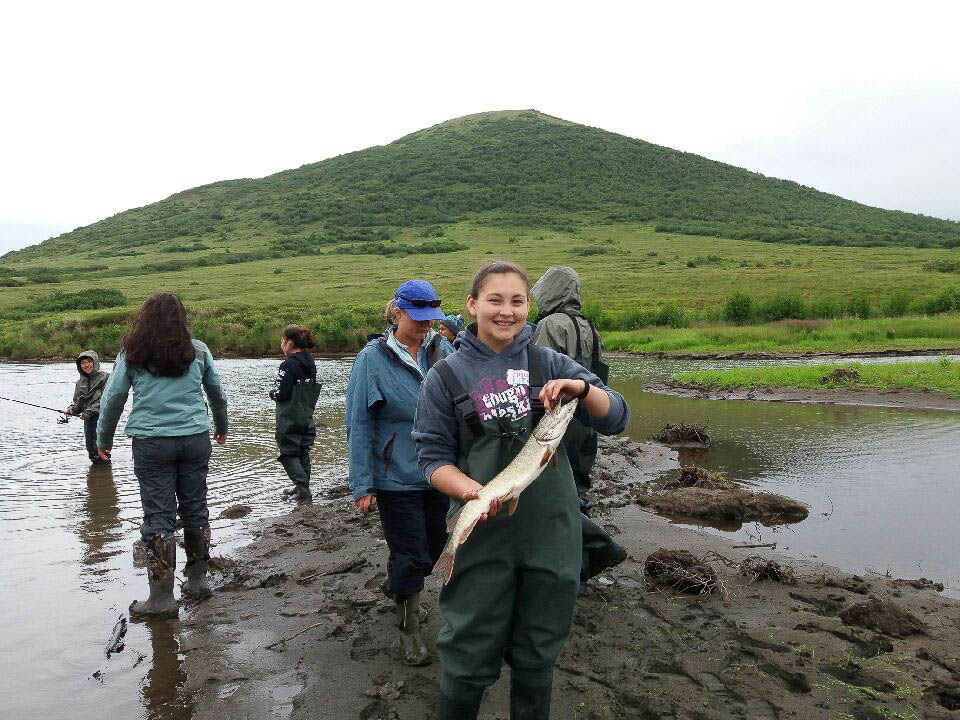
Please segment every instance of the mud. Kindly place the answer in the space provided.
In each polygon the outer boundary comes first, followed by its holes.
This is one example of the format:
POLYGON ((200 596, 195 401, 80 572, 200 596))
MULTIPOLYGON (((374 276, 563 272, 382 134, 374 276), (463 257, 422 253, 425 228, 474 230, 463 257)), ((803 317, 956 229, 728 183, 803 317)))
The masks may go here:
MULTIPOLYGON (((960 645, 960 605, 929 590, 893 586, 890 578, 856 578, 826 566, 802 562, 770 551, 738 550, 725 539, 673 525, 635 505, 633 494, 659 471, 677 467, 676 453, 654 444, 607 443, 595 478, 594 519, 612 531, 630 555, 624 563, 591 581, 591 592, 579 599, 571 636, 559 660, 554 681, 553 717, 563 720, 611 720, 625 718, 718 718, 955 717, 949 709, 960 701, 957 650, 960 645), (683 550, 710 563, 724 591, 694 596, 656 586, 643 571, 646 558, 660 547, 683 550), (865 600, 859 589, 879 598, 895 597, 897 606, 923 620, 928 634, 889 638, 880 630, 844 625, 839 614, 865 600), (751 555, 792 567, 798 585, 756 581, 740 574, 740 565, 751 555)), ((254 542, 233 558, 216 558, 215 596, 190 610, 180 629, 187 692, 194 700, 193 720, 257 717, 418 720, 432 716, 438 692, 438 665, 412 669, 401 664, 392 604, 377 588, 385 572, 386 549, 376 516, 361 517, 347 497, 325 505, 301 505, 264 528, 254 542)), ((488 691, 480 716, 483 720, 508 718, 508 684, 505 677, 488 691)), ((423 598, 430 644, 441 626, 435 582, 429 581, 423 598)))
POLYGON ((637 504, 671 518, 690 518, 711 521, 729 526, 752 521, 759 521, 766 525, 786 524, 800 521, 807 517, 809 510, 804 504, 774 493, 749 491, 741 488, 682 487, 653 494, 641 494, 636 497, 637 504))
POLYGON ((746 390, 727 390, 709 389, 672 382, 664 381, 645 385, 644 389, 649 392, 702 399, 721 400, 748 400, 773 402, 816 403, 858 406, 899 408, 919 410, 941 410, 960 411, 960 397, 929 391, 828 389, 820 390, 794 390, 779 388, 761 388, 746 390))

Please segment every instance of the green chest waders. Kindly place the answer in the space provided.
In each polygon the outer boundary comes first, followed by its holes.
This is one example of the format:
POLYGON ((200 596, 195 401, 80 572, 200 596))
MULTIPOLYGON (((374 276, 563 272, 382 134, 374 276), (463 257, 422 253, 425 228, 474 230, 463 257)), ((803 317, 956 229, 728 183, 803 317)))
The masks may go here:
MULTIPOLYGON (((555 459, 520 496, 516 512, 509 517, 506 509, 476 527, 457 553, 452 578, 441 590, 440 604, 446 623, 438 636, 437 649, 442 665, 441 690, 449 698, 466 696, 494 683, 499 677, 503 660, 511 666, 513 679, 533 688, 550 688, 555 661, 567 638, 574 613, 580 566, 581 534, 577 494, 569 463, 561 446, 555 459)), ((533 420, 530 414, 520 420, 494 419, 469 423, 460 417, 458 468, 483 485, 505 467, 531 435, 533 420)), ((531 377, 535 398, 541 385, 531 377)), ((462 503, 451 501, 451 513, 462 503)))
POLYGON ((313 417, 316 404, 321 391, 321 384, 314 378, 295 384, 290 399, 276 404, 276 425, 275 438, 280 454, 278 459, 302 497, 309 493, 311 468, 309 452, 316 438, 316 429, 313 417))

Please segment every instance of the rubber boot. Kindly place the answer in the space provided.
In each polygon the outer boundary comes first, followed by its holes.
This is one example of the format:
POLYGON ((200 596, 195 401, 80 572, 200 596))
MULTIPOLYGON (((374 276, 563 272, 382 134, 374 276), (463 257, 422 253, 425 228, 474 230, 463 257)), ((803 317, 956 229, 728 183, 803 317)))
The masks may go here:
POLYGON ((400 638, 404 656, 404 663, 409 666, 422 666, 431 663, 433 659, 423 640, 419 617, 419 602, 420 592, 408 596, 405 600, 396 600, 400 632, 400 638))
POLYGON ((309 500, 313 498, 309 488, 309 479, 302 464, 299 456, 287 455, 280 455, 278 459, 290 479, 294 485, 294 489, 285 493, 299 500, 309 500))
POLYGON ((551 700, 552 684, 545 687, 530 687, 519 682, 512 675, 510 690, 510 720, 549 720, 551 700))
POLYGON ((182 596, 195 600, 202 600, 211 596, 212 592, 207 581, 210 539, 210 529, 208 525, 202 528, 184 528, 184 543, 187 559, 184 573, 186 580, 181 587, 182 596))
POLYGON ((462 692, 454 699, 441 692, 436 715, 437 720, 477 720, 484 692, 483 688, 477 688, 468 693, 462 692))
POLYGON ((622 563, 628 557, 625 549, 613 540, 605 530, 581 513, 581 522, 583 550, 583 560, 581 570, 581 581, 585 582, 588 578, 593 577, 604 570, 622 563))
POLYGON ((147 601, 134 601, 129 607, 130 617, 172 618, 178 616, 178 606, 173 594, 176 559, 176 537, 154 536, 145 542, 148 553, 147 564, 147 571, 150 593, 147 601))

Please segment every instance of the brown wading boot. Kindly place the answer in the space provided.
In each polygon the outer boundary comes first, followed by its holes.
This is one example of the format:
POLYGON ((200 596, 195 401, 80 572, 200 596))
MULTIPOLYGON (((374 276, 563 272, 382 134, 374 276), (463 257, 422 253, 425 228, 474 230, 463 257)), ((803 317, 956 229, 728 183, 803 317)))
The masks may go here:
POLYGON ((171 618, 178 616, 178 606, 173 594, 176 557, 176 537, 154 536, 144 542, 147 549, 147 572, 150 591, 147 601, 134 601, 129 607, 130 618, 137 617, 171 618))
POLYGON ((181 587, 182 596, 197 600, 202 600, 211 596, 212 592, 207 582, 207 574, 209 557, 210 535, 209 525, 202 528, 184 528, 184 545, 186 550, 187 562, 184 571, 186 580, 181 587))
POLYGON ((419 620, 419 602, 420 592, 411 595, 404 600, 397 600, 396 604, 399 622, 401 643, 404 654, 404 664, 411 666, 422 666, 431 663, 433 659, 423 640, 419 620))

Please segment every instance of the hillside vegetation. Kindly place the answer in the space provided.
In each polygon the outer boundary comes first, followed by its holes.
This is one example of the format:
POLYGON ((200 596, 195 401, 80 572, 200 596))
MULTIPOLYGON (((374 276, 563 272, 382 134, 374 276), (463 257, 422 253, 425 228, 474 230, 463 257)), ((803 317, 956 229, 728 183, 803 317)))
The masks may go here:
POLYGON ((195 332, 221 351, 259 353, 273 348, 279 324, 296 319, 317 325, 325 350, 356 349, 368 332, 382 327, 378 316, 392 288, 410 276, 433 279, 451 311, 460 310, 473 268, 489 257, 506 257, 524 264, 534 278, 551 264, 570 264, 581 270, 590 310, 604 329, 629 331, 650 326, 684 327, 699 323, 752 323, 790 319, 868 317, 960 311, 960 224, 912 214, 875 209, 792 183, 527 110, 467 116, 412 134, 394 142, 255 180, 226 181, 188 190, 0 258, 0 356, 31 357, 70 354, 85 344, 112 353, 135 306, 156 289, 175 290, 190 305, 195 332), (736 292, 749 296, 731 316, 727 305, 736 292))

